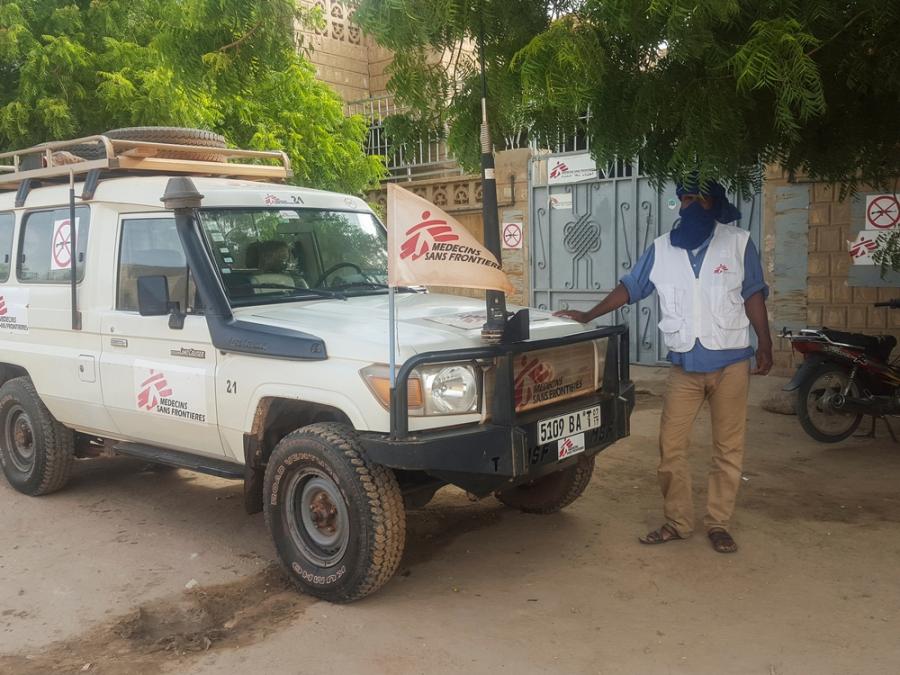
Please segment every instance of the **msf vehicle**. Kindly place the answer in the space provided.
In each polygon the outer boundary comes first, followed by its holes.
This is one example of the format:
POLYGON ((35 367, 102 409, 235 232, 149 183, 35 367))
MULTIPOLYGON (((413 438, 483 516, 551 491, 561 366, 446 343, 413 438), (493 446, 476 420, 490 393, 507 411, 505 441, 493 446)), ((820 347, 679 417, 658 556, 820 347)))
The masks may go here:
POLYGON ((356 197, 289 186, 290 166, 284 154, 228 149, 213 133, 141 127, 70 141, 49 143, 0 156, 0 463, 9 485, 25 495, 46 495, 64 487, 76 463, 103 456, 126 455, 243 482, 246 511, 264 513, 280 562, 302 591, 333 601, 351 601, 376 591, 395 574, 405 546, 405 508, 424 506, 438 489, 449 484, 527 512, 552 514, 576 500, 588 486, 598 452, 627 435, 634 396, 628 368, 628 336, 623 326, 586 330, 579 324, 532 309, 528 341, 491 344, 480 337, 486 307, 475 300, 405 288, 396 290, 398 347, 396 387, 390 387, 386 231, 367 204, 356 197))

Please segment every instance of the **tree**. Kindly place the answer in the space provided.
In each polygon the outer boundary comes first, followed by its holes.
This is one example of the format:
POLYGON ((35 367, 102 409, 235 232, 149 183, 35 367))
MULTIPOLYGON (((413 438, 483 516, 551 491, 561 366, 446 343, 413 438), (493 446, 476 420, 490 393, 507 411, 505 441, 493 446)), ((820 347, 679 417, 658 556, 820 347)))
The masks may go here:
POLYGON ((361 0, 357 17, 365 29, 397 53, 389 88, 423 120, 448 122, 450 144, 470 168, 475 165, 479 116, 476 59, 461 57, 460 46, 469 39, 482 49, 488 66, 494 142, 522 129, 539 142, 576 130, 589 136, 598 162, 640 155, 642 170, 659 182, 699 171, 702 180, 715 176, 743 186, 761 180, 760 166, 774 162, 816 180, 840 183, 849 192, 864 183, 887 187, 900 173, 900 43, 900 4, 894 0, 460 0, 361 0), (426 56, 433 52, 452 56, 437 64, 426 56))
POLYGON ((222 133, 231 144, 254 149, 283 148, 291 158, 297 183, 358 194, 383 176, 383 161, 363 153, 368 124, 360 117, 345 118, 339 97, 316 79, 312 65, 298 51, 297 24, 322 20, 317 14, 299 9, 292 0, 0 0, 0 149, 14 149, 49 140, 96 134, 118 126, 165 125, 207 128, 222 133))

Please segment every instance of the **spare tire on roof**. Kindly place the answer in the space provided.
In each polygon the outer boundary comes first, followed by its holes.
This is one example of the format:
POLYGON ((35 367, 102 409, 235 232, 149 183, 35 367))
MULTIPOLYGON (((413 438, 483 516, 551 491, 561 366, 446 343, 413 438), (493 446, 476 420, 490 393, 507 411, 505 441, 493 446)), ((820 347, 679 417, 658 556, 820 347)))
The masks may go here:
MULTIPOLYGON (((106 132, 102 134, 113 140, 127 140, 197 146, 211 148, 227 148, 224 136, 207 130, 190 128, 145 126, 115 129, 106 132)), ((190 151, 160 150, 155 156, 160 158, 227 162, 224 157, 218 154, 206 153, 199 149, 190 151)), ((86 159, 99 159, 105 157, 105 151, 101 143, 81 144, 70 149, 72 153, 86 159)))

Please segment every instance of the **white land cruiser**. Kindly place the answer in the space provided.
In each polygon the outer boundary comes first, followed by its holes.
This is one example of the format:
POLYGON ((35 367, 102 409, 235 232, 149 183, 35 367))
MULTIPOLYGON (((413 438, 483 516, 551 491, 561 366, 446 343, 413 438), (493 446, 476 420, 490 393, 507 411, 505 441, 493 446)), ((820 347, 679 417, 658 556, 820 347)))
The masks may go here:
POLYGON ((302 591, 334 601, 356 600, 378 589, 394 575, 405 545, 405 506, 423 506, 442 485, 454 484, 478 496, 495 495, 504 503, 532 513, 552 513, 576 500, 590 481, 596 453, 627 434, 634 393, 628 373, 628 336, 623 326, 592 330, 534 309, 531 314, 531 340, 510 344, 487 344, 480 338, 485 306, 473 300, 406 289, 397 295, 400 370, 395 391, 389 387, 385 230, 366 203, 354 197, 279 184, 291 172, 284 154, 229 150, 210 133, 145 128, 35 147, 0 156, 0 462, 9 484, 22 493, 41 496, 63 487, 77 459, 120 454, 243 481, 247 512, 263 511, 282 565, 302 591))

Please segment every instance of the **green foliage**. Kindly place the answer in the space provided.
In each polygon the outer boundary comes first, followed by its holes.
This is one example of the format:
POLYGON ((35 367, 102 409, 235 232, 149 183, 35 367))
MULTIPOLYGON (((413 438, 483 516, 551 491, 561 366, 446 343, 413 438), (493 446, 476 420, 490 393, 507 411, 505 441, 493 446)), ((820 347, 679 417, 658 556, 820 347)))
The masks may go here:
POLYGON ((364 155, 367 126, 361 117, 345 118, 339 97, 315 78, 311 64, 299 53, 295 25, 322 20, 318 13, 300 9, 290 0, 0 0, 0 149, 14 149, 49 140, 88 135, 123 126, 164 125, 208 128, 223 134, 232 145, 262 149, 282 148, 290 155, 298 184, 356 193, 375 183, 385 173, 381 159, 364 155))
POLYGON ((879 266, 882 278, 886 276, 889 271, 900 272, 900 229, 896 229, 883 233, 878 236, 877 241, 878 247, 873 254, 874 263, 879 266))
POLYGON ((744 188, 761 180, 760 166, 773 162, 816 180, 840 183, 847 194, 863 183, 882 186, 900 171, 900 46, 900 3, 891 0, 658 0, 361 0, 357 18, 383 45, 415 55, 395 63, 390 88, 428 121, 444 116, 450 126, 449 139, 471 169, 477 150, 479 112, 476 59, 470 58, 463 69, 456 68, 460 45, 483 36, 491 98, 492 137, 499 148, 505 135, 524 129, 540 143, 579 128, 579 118, 590 109, 590 120, 581 125, 599 162, 640 154, 643 170, 658 182, 699 170, 702 179, 718 177, 744 188), (431 49, 444 56, 442 68, 423 56, 431 49))
POLYGON ((390 68, 390 86, 399 104, 409 107, 411 118, 430 128, 449 126, 448 143, 463 165, 471 169, 479 165, 480 85, 476 44, 482 42, 491 90, 489 105, 492 138, 499 148, 523 134, 527 117, 522 92, 520 69, 511 67, 515 54, 533 37, 547 30, 554 16, 573 7, 577 0, 488 0, 361 0, 355 16, 357 21, 382 44, 395 52, 396 57, 390 68))

